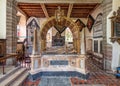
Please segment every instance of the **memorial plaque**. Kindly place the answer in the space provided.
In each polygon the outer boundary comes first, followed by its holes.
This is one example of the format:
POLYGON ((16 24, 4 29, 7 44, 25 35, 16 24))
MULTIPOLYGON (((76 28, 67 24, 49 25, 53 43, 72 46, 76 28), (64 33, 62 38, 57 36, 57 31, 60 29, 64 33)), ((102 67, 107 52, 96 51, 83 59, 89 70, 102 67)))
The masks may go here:
POLYGON ((116 12, 114 10, 113 15, 114 16, 110 17, 111 21, 111 38, 110 36, 111 42, 113 42, 114 44, 115 41, 119 43, 120 45, 120 6, 116 12))
POLYGON ((64 60, 51 60, 50 63, 50 65, 68 65, 68 61, 64 60))

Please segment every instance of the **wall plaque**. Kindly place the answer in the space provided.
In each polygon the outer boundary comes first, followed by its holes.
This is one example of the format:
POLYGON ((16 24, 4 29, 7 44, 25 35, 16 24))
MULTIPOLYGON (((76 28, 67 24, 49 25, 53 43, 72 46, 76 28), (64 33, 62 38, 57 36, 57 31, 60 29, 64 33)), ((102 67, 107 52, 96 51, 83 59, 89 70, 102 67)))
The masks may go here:
POLYGON ((114 22, 115 34, 115 36, 120 37, 120 22, 114 22))
POLYGON ((68 65, 68 61, 64 60, 51 60, 50 63, 50 65, 68 65))
POLYGON ((120 45, 120 6, 117 11, 116 13, 114 10, 113 15, 114 16, 110 17, 111 21, 111 38, 110 36, 111 42, 115 43, 113 42, 117 41, 120 45))

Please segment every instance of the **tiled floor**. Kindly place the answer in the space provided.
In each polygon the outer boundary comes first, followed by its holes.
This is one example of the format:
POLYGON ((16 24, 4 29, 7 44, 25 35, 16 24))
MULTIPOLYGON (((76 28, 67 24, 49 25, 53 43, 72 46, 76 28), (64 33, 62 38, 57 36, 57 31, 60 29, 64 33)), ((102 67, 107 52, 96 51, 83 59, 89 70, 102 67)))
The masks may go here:
POLYGON ((44 77, 42 78, 41 79, 41 83, 39 83, 39 86, 70 86, 71 85, 70 81, 68 77, 44 77))
POLYGON ((81 80, 77 78, 71 78, 72 86, 82 86, 80 85, 86 86, 84 85, 88 86, 86 85, 91 86, 95 86, 93 85, 98 86, 120 86, 120 79, 116 79, 116 78, 113 74, 109 74, 102 70, 101 70, 94 65, 93 65, 91 60, 89 58, 88 60, 88 65, 87 65, 90 71, 90 75, 89 79, 85 81, 86 80, 81 80))

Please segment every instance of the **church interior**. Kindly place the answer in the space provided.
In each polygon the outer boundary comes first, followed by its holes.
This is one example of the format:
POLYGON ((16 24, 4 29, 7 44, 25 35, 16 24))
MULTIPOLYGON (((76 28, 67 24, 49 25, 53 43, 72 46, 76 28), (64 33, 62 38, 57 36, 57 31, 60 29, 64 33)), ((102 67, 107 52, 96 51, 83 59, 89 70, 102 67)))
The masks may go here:
POLYGON ((0 25, 0 86, 120 86, 120 0, 0 0, 0 20, 1 18, 0 25))

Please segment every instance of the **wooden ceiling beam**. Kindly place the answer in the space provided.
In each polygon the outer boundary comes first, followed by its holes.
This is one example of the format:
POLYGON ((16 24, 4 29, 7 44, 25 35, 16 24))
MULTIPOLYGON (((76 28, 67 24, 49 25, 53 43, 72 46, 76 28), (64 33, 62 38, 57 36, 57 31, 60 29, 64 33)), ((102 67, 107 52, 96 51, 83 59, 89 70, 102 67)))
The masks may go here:
POLYGON ((31 11, 40 12, 44 13, 43 12, 42 10, 34 9, 21 9, 24 11, 31 11))
MULTIPOLYGON (((56 9, 58 7, 54 6, 45 6, 49 9, 56 9)), ((67 6, 61 6, 61 9, 67 9, 69 7, 67 6)))
POLYGON ((37 7, 31 6, 32 7, 28 6, 18 6, 22 9, 41 9, 41 7, 37 7))
POLYGON ((46 17, 49 18, 49 16, 46 8, 43 2, 42 4, 40 4, 43 11, 46 17))
POLYGON ((70 5, 69 3, 69 6, 67 16, 69 18, 71 14, 73 6, 72 2, 70 5))
POLYGON ((77 13, 81 12, 85 12, 83 11, 89 12, 94 9, 75 9, 73 8, 72 12, 74 13, 75 12, 79 12, 77 13))
POLYGON ((92 14, 95 9, 100 5, 98 4, 94 7, 93 11, 92 9, 91 12, 88 14, 92 14))
POLYGON ((28 17, 26 13, 22 11, 18 6, 17 9, 20 13, 21 13, 26 17, 28 17))
POLYGON ((72 8, 77 9, 91 9, 95 7, 90 6, 86 6, 82 7, 81 5, 81 7, 75 6, 72 8))

